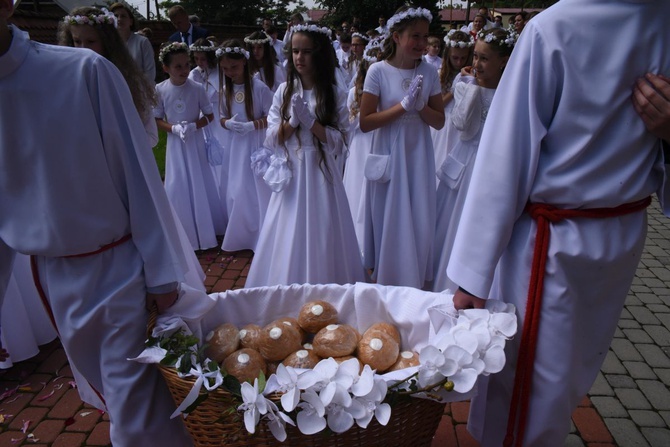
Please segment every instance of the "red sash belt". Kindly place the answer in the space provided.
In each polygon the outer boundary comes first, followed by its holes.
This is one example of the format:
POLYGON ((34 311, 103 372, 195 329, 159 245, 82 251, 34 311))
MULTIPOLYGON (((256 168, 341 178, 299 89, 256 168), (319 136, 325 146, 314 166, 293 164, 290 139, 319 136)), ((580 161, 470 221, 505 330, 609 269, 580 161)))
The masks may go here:
MULTIPOLYGON (((40 280, 36 259, 36 256, 31 255, 30 258, 31 269, 34 283, 41 300, 48 314, 53 326, 56 330, 59 333, 50 303, 47 299, 40 280)), ((119 239, 101 247, 95 251, 74 255, 63 256, 62 258, 74 258, 85 257, 95 255, 111 249, 128 241, 132 238, 132 234, 128 234, 119 239)), ((96 393, 103 403, 106 403, 101 393, 89 383, 94 392, 96 393)))
POLYGON ((611 208, 575 209, 558 209, 548 204, 529 203, 524 210, 537 222, 536 237, 523 329, 518 356, 512 398, 510 405, 507 431, 503 446, 508 447, 514 445, 521 446, 523 442, 527 420, 539 326, 543 289, 543 284, 550 237, 550 224, 564 219, 577 218, 605 218, 625 215, 643 210, 651 203, 651 196, 641 200, 611 208), (517 427, 515 444, 515 427, 517 427))

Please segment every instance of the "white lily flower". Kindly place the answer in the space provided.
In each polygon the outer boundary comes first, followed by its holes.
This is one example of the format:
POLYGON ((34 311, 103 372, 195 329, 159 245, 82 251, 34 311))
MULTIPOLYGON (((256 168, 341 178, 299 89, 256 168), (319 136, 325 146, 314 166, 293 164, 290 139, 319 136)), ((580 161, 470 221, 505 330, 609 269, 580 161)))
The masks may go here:
POLYGON ((364 411, 360 417, 355 417, 356 424, 362 428, 366 428, 374 416, 381 425, 385 426, 389 421, 391 413, 391 409, 390 405, 386 403, 382 403, 386 396, 388 388, 386 382, 381 379, 376 379, 369 393, 366 395, 354 398, 355 402, 360 403, 364 411))
POLYGON ((446 360, 444 354, 434 346, 428 345, 419 352, 420 366, 418 372, 418 382, 421 387, 426 387, 441 380, 445 377, 440 373, 440 369, 445 365, 446 360))
POLYGON ((370 366, 366 364, 360 374, 351 387, 351 391, 354 396, 365 396, 372 392, 375 380, 374 379, 374 373, 370 366))
POLYGON ((269 377, 264 393, 266 396, 275 392, 282 393, 280 400, 283 408, 285 411, 290 412, 295 409, 300 399, 300 389, 297 387, 298 375, 294 368, 279 364, 276 373, 269 377))
POLYGON ((448 377, 454 384, 454 391, 461 393, 465 393, 470 391, 474 386, 476 382, 478 375, 477 371, 472 368, 462 368, 456 373, 448 377))
POLYGON ((347 392, 346 397, 342 394, 339 393, 334 395, 331 401, 326 407, 327 425, 334 433, 342 433, 350 429, 354 423, 354 414, 359 415, 360 417, 364 416, 365 411, 361 404, 356 401, 356 405, 347 392))
POLYGON ((485 364, 484 373, 489 374, 493 374, 501 371, 504 366, 506 359, 503 346, 499 345, 493 345, 484 353, 484 357, 482 359, 485 364))
POLYGON ((283 412, 279 411, 274 412, 270 411, 264 416, 268 420, 267 424, 270 430, 273 435, 278 441, 283 442, 286 440, 287 436, 285 427, 287 423, 291 425, 295 426, 295 424, 291 418, 283 412))
POLYGON ((308 389, 301 394, 301 401, 297 406, 300 410, 297 415, 296 420, 299 431, 305 435, 309 435, 317 433, 323 430, 327 424, 325 418, 325 408, 318 395, 314 390, 308 389))
POLYGON ((238 411, 244 411, 244 421, 246 429, 250 433, 255 433, 255 428, 260 419, 260 415, 265 415, 268 411, 268 400, 258 392, 258 379, 255 379, 253 386, 246 382, 242 383, 241 388, 241 392, 244 403, 238 407, 238 411))

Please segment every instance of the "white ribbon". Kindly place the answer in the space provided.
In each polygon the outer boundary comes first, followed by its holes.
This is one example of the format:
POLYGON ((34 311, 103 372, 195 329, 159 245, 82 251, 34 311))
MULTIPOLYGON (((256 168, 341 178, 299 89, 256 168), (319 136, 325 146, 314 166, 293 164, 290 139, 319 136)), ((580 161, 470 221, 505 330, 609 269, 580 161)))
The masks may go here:
MULTIPOLYGON (((192 376, 197 378, 191 390, 183 401, 173 413, 170 418, 172 419, 183 413, 198 397, 203 384, 208 391, 212 391, 222 385, 223 381, 223 377, 220 370, 204 372, 200 364, 195 364, 188 373, 184 374, 179 373, 179 377, 188 377, 192 376), (210 385, 209 378, 214 378, 214 383, 210 385)), ((203 363, 207 364, 211 361, 208 359, 203 363)), ((178 369, 179 362, 174 366, 178 369)), ((187 416, 184 413, 184 418, 187 416)))

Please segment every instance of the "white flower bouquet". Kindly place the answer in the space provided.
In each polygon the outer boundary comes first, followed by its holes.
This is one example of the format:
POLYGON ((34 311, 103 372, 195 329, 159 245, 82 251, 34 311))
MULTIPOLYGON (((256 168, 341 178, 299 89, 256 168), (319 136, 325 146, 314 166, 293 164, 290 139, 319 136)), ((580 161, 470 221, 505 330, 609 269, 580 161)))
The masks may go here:
MULTIPOLYGON (((354 285, 298 285, 244 289, 218 294, 205 295, 190 289, 184 290, 172 314, 159 316, 153 331, 150 345, 135 361, 161 363, 174 375, 188 382, 188 394, 182 397, 173 416, 185 415, 187 425, 200 404, 212 394, 224 390, 231 396, 226 413, 237 416, 236 422, 253 435, 260 425, 266 427, 279 442, 287 440, 287 431, 310 436, 324 431, 342 435, 353 429, 366 429, 374 420, 376 426, 387 426, 395 410, 394 403, 411 396, 431 399, 441 403, 470 399, 478 376, 501 371, 505 361, 504 342, 516 333, 517 321, 513 307, 491 300, 486 309, 455 311, 451 294, 425 292, 410 288, 360 284, 354 285), (397 326, 401 332, 403 345, 419 352, 420 365, 380 375, 366 365, 362 368, 356 358, 338 364, 333 358, 321 360, 311 371, 279 365, 276 372, 267 379, 262 375, 252 383, 240 383, 220 369, 218 364, 204 357, 204 348, 197 343, 209 331, 224 321, 242 325, 249 323, 264 324, 283 315, 295 313, 304 302, 317 298, 327 300, 337 308, 341 319, 362 331, 376 321, 387 321, 397 326)), ((410 404, 423 401, 411 398, 410 404)), ((221 420, 219 415, 213 417, 213 421, 221 420)), ((216 442, 199 445, 220 445, 216 442)), ((232 445, 228 438, 225 445, 232 445)))

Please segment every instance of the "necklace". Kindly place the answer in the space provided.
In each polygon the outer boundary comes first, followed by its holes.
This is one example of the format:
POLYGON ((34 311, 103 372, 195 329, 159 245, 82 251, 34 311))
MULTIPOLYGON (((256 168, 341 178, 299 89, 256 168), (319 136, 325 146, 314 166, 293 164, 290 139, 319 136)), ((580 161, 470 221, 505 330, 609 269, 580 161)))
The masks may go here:
MULTIPOLYGON (((400 82, 401 87, 404 92, 407 92, 411 83, 415 76, 418 65, 419 64, 415 63, 414 68, 410 77, 406 77, 403 73, 400 68, 394 66, 387 61, 388 64, 396 69, 401 78, 401 84, 400 82)), ((402 69, 405 70, 410 70, 408 69, 402 69)))
POLYGON ((240 104, 244 103, 245 99, 245 95, 244 91, 237 91, 239 92, 235 92, 234 97, 235 102, 239 104, 240 104))

